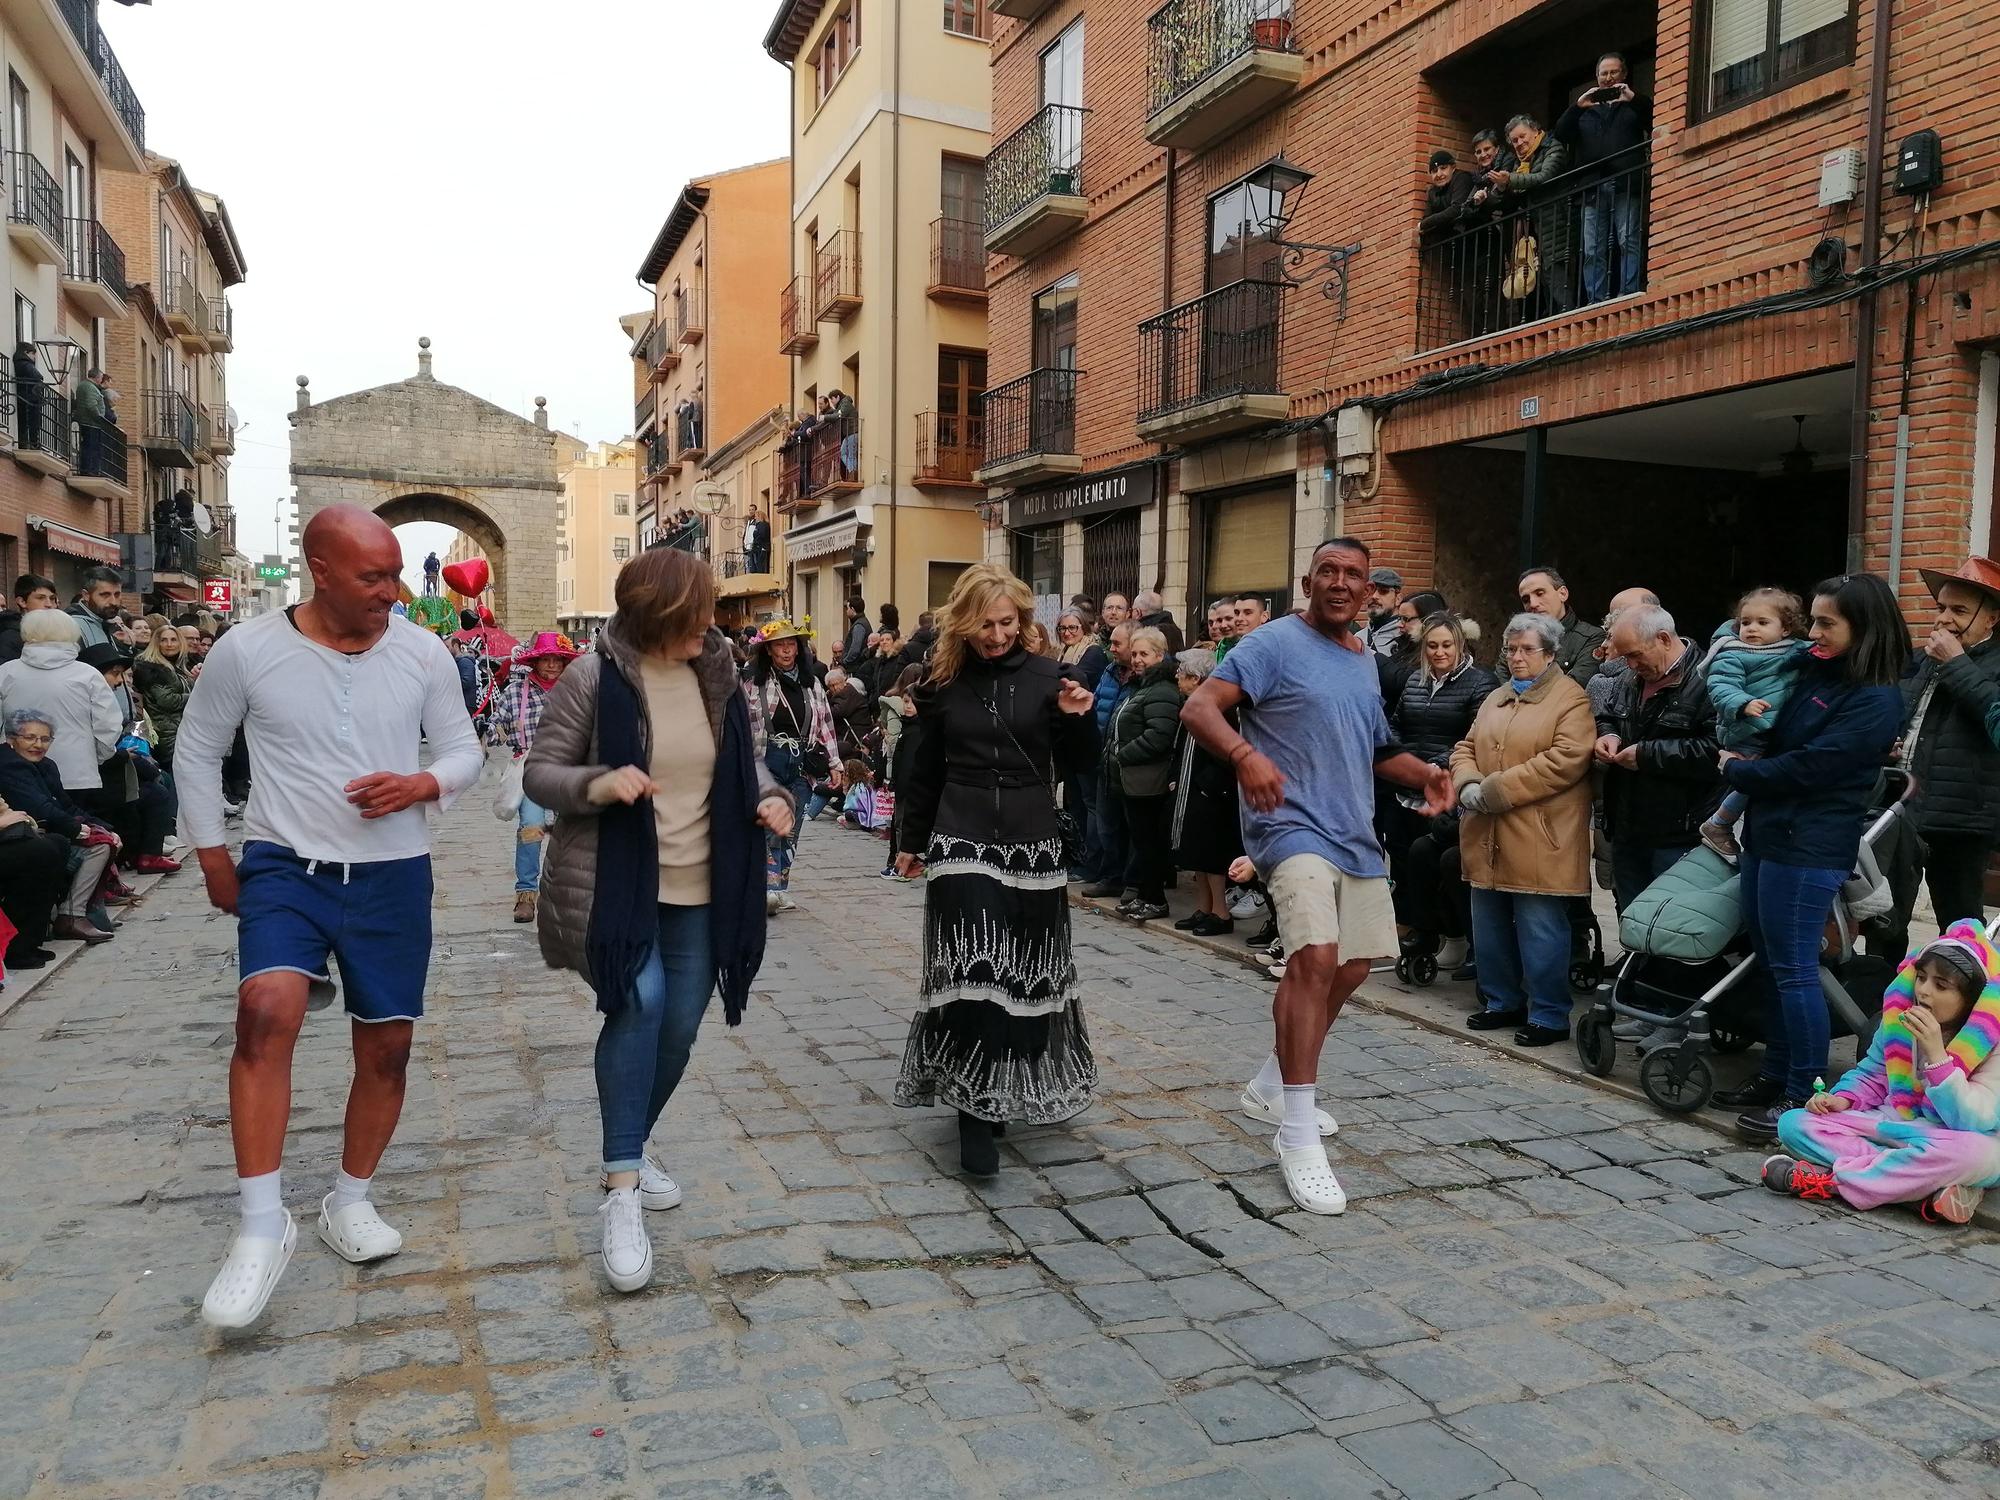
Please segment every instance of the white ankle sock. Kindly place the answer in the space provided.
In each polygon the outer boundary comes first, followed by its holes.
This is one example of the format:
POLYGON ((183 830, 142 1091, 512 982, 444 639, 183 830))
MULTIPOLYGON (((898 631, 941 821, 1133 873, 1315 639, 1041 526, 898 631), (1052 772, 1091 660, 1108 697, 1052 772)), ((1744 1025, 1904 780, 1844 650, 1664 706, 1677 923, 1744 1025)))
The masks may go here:
POLYGON ((1277 1103, 1284 1087, 1279 1062, 1274 1051, 1266 1059, 1250 1086, 1251 1090, 1268 1102, 1277 1103))
POLYGON ((242 1235, 254 1238, 277 1240, 284 1236, 285 1218, 281 1193, 281 1170, 252 1177, 239 1177, 239 1194, 242 1235))
POLYGON ((338 1172, 330 1211, 338 1211, 368 1199, 372 1178, 355 1178, 343 1170, 338 1172))
POLYGON ((1317 1123, 1316 1084, 1294 1085, 1283 1085, 1284 1115, 1279 1134, 1280 1149, 1297 1150, 1318 1143, 1320 1139, 1317 1123))

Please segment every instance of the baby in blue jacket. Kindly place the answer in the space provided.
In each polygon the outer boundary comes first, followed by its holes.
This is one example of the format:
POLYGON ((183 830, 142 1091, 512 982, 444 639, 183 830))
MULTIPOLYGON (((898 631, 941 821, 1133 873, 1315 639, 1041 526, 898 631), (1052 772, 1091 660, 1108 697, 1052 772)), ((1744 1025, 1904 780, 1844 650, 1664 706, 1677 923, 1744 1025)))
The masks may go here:
MULTIPOLYGON (((1805 613, 1800 597, 1776 588, 1755 588, 1738 601, 1734 619, 1717 628, 1704 667, 1708 694, 1717 714, 1719 745, 1747 758, 1757 758, 1767 743, 1792 686, 1798 657, 1811 647, 1804 635, 1805 613)), ((1703 844, 1733 862, 1740 852, 1733 830, 1748 800, 1740 793, 1730 792, 1699 831, 1703 844)))

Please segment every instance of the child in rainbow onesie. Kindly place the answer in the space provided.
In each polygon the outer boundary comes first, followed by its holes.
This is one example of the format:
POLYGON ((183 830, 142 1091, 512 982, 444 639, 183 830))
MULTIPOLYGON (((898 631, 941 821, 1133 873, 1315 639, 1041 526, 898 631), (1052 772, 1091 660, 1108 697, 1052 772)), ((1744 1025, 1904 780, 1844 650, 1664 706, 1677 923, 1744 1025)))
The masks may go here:
POLYGON ((1907 958, 1885 996, 1882 1016, 1869 1052, 1830 1089, 1780 1117, 1777 1134, 1789 1153, 1764 1161, 1762 1179, 1771 1190, 1807 1198, 1839 1198, 1859 1210, 1896 1202, 1914 1203, 1927 1220, 1968 1223, 1984 1189, 2000 1183, 2000 958, 1978 922, 1963 920, 1907 958))

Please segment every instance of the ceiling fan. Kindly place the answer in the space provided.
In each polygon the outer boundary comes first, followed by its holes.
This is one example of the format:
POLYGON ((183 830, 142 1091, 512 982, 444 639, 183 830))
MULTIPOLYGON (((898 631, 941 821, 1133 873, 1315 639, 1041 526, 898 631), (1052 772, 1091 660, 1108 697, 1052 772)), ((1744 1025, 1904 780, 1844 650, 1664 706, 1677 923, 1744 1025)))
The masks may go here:
POLYGON ((1808 415, 1797 414, 1792 418, 1798 425, 1794 447, 1780 456, 1781 474, 1788 478, 1800 478, 1808 476, 1813 472, 1817 455, 1803 443, 1803 429, 1808 415))

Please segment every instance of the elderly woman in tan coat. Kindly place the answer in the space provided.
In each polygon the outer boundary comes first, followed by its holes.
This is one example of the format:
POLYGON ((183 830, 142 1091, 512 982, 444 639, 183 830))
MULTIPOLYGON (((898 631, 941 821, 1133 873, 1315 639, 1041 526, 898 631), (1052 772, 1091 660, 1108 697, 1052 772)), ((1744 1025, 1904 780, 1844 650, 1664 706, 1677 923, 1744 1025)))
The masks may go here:
POLYGON ((1472 922, 1484 1008, 1467 1018, 1467 1026, 1480 1031, 1518 1025, 1513 1040, 1524 1048, 1550 1045, 1569 1037, 1569 902, 1588 893, 1591 794, 1588 778, 1596 729, 1587 695, 1555 661, 1562 626, 1546 616, 1524 612, 1509 622, 1503 641, 1504 682, 1482 704, 1467 738, 1456 746, 1448 763, 1459 801, 1462 868, 1471 890, 1472 922))

